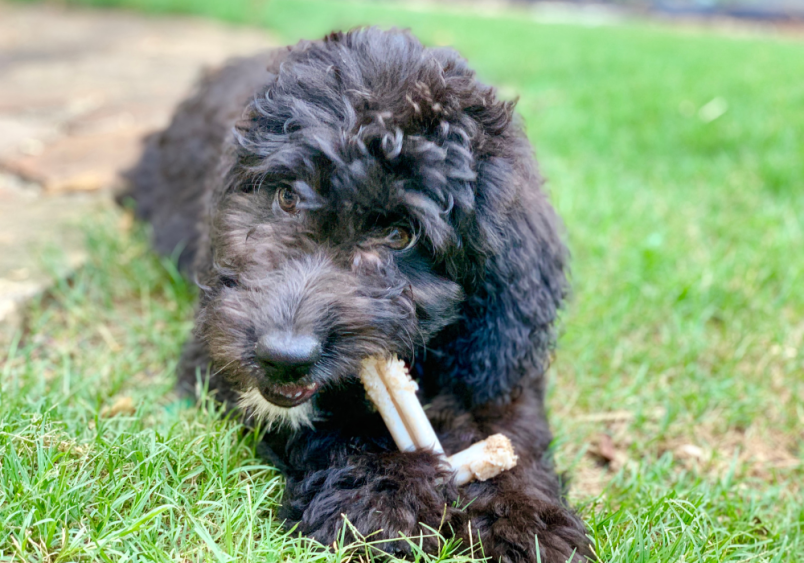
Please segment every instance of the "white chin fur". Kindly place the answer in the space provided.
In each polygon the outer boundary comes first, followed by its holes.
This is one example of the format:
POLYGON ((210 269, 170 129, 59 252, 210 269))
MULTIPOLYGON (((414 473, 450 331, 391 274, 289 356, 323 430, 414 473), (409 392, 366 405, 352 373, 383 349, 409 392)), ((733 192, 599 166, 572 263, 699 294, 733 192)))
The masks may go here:
POLYGON ((275 405, 264 398, 257 388, 252 388, 245 392, 241 392, 238 407, 247 414, 268 424, 269 428, 286 426, 294 430, 304 426, 313 427, 313 404, 309 401, 294 407, 286 408, 275 405))

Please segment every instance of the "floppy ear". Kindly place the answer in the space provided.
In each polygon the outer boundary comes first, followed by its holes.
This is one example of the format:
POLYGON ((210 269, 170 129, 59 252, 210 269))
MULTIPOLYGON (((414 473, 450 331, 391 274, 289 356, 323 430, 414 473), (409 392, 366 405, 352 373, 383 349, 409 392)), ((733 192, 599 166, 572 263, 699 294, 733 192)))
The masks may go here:
POLYGON ((526 154, 520 154, 518 158, 488 164, 478 175, 477 224, 486 243, 487 257, 478 261, 483 271, 467 293, 460 321, 443 332, 431 345, 433 366, 428 359, 427 373, 438 374, 440 388, 449 388, 470 405, 481 404, 505 396, 523 378, 540 379, 549 365, 549 356, 555 342, 554 323, 568 290, 566 272, 568 253, 559 233, 559 222, 551 205, 540 188, 541 183, 528 145, 526 154))

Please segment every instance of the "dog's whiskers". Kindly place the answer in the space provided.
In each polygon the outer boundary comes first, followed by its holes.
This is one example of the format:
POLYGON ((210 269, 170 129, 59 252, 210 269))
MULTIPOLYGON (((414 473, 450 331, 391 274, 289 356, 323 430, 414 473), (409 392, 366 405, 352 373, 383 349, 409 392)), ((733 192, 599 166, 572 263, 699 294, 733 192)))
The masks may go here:
POLYGON ((213 378, 217 376, 224 371, 229 367, 237 362, 238 360, 234 359, 236 360, 232 360, 217 370, 211 373, 209 377, 213 378))

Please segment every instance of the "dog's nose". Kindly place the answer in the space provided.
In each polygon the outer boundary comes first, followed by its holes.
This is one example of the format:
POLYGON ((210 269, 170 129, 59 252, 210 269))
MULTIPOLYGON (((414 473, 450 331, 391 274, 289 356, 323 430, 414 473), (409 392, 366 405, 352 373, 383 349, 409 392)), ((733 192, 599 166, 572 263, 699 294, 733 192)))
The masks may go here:
POLYGON ((321 343, 317 338, 307 335, 297 335, 290 332, 268 332, 259 338, 255 347, 255 357, 267 367, 298 377, 305 375, 309 368, 321 358, 321 343))

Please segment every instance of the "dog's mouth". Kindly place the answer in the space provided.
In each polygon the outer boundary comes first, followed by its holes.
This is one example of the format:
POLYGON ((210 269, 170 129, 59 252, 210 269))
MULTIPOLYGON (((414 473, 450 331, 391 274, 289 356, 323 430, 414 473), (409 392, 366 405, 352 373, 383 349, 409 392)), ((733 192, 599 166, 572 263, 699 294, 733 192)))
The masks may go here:
POLYGON ((275 384, 270 384, 260 387, 260 391, 264 398, 271 403, 279 407, 288 408, 294 407, 303 404, 312 398, 318 390, 321 385, 315 383, 304 384, 298 383, 277 385, 275 384))

